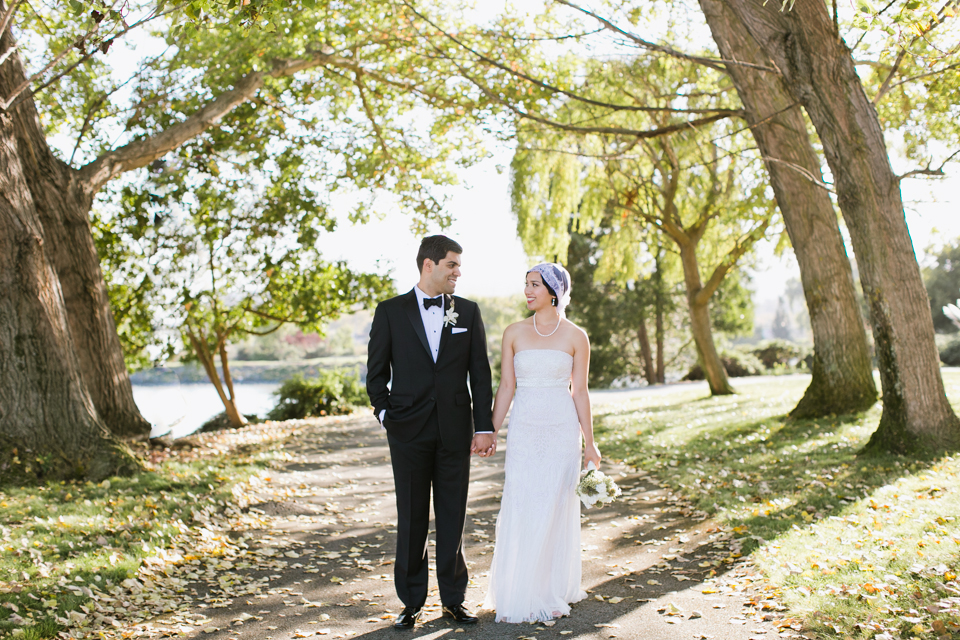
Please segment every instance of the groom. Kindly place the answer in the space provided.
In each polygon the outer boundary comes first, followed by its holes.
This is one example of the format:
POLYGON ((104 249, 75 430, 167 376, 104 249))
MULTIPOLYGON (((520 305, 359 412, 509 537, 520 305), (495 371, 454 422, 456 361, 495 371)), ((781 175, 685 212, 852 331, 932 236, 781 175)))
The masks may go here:
POLYGON ((463 543, 471 451, 487 455, 494 441, 491 412, 492 388, 484 328, 477 303, 452 296, 460 273, 462 247, 442 234, 423 238, 417 257, 420 279, 412 291, 380 303, 375 311, 368 348, 367 391, 376 416, 386 431, 392 459, 398 514, 395 587, 404 607, 394 626, 400 629, 414 628, 427 597, 428 577, 427 541, 431 486, 436 524, 436 569, 444 615, 463 625, 478 621, 463 605, 468 579, 463 543))

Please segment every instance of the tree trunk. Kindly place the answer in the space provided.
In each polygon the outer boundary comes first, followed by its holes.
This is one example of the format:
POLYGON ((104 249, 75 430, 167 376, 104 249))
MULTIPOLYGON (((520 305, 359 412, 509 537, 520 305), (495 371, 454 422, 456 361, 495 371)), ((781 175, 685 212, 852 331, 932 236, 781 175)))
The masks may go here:
POLYGON ((657 352, 656 355, 656 383, 665 384, 665 363, 664 344, 665 340, 664 317, 665 308, 664 299, 661 254, 659 248, 656 259, 656 270, 654 275, 655 289, 655 300, 656 312, 655 327, 657 352))
MULTIPOLYGON (((877 398, 866 334, 855 294, 852 271, 829 194, 818 182, 822 183, 820 160, 811 144, 803 114, 777 74, 731 63, 727 68, 742 101, 751 130, 764 158, 781 213, 798 261, 814 339, 814 353, 811 384, 790 415, 799 419, 863 411, 873 405, 877 398)), ((769 61, 737 18, 720 0, 699 0, 722 58, 765 66, 769 61)))
POLYGON ((698 358, 711 391, 711 395, 727 395, 735 393, 728 380, 727 374, 715 346, 709 312, 709 304, 697 301, 698 293, 703 289, 699 271, 699 266, 695 252, 696 244, 680 244, 680 255, 683 269, 691 323, 691 330, 698 353, 698 358))
MULTIPOLYGON (((31 153, 25 155, 25 169, 30 177, 29 186, 43 227, 47 250, 52 259, 61 285, 69 325, 83 377, 100 417, 114 435, 126 440, 146 440, 152 427, 142 416, 133 398, 131 386, 90 227, 89 216, 93 197, 78 184, 77 172, 53 155, 39 126, 20 131, 22 146, 31 148, 31 153)), ((31 101, 19 106, 26 117, 39 118, 31 101)))
POLYGON ((232 380, 229 375, 229 371, 225 354, 225 349, 221 349, 221 361, 224 372, 229 384, 230 396, 225 392, 223 383, 216 369, 213 353, 207 349, 207 341, 202 333, 195 332, 188 324, 186 330, 187 336, 210 381, 214 386, 225 408, 225 412, 233 428, 239 428, 245 426, 247 422, 243 415, 238 411, 233 393, 232 380))
POLYGON ((648 385, 656 384, 656 375, 654 367, 649 337, 646 324, 645 314, 641 308, 639 316, 638 335, 645 374, 644 375, 648 385))
POLYGON ((836 33, 824 2, 797 2, 790 11, 780 11, 779 6, 759 0, 724 0, 782 75, 792 97, 803 105, 818 133, 834 179, 840 208, 850 233, 865 296, 870 312, 883 392, 883 411, 879 426, 866 449, 910 453, 960 448, 960 423, 945 396, 929 306, 904 215, 898 176, 892 172, 876 111, 863 90, 849 49, 836 33))
MULTIPOLYGON (((27 101, 0 115, 0 301, 0 475, 22 474, 45 478, 85 478, 94 480, 139 469, 136 459, 119 442, 113 439, 100 419, 82 378, 59 284, 39 216, 30 189, 32 163, 21 160, 33 151, 23 146, 23 140, 41 129, 31 102, 27 101)), ((0 68, 0 95, 7 96, 26 78, 19 55, 14 53, 0 68)), ((6 51, 15 44, 9 31, 0 34, 0 50, 6 51)))

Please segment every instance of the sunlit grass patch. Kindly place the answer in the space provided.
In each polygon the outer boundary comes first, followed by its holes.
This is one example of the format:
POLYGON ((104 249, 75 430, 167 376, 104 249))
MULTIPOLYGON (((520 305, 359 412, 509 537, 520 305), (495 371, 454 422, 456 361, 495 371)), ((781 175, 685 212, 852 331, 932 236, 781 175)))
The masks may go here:
MULTIPOLYGON (((785 603, 803 615, 807 628, 827 636, 867 634, 893 638, 932 637, 960 631, 960 588, 956 581, 960 559, 960 456, 931 460, 913 460, 897 456, 856 456, 878 424, 880 405, 863 414, 810 421, 789 421, 784 417, 802 396, 807 378, 780 378, 756 384, 741 384, 737 395, 710 399, 697 391, 642 399, 597 417, 598 442, 604 454, 655 473, 665 485, 689 498, 696 507, 726 523, 741 539, 744 550, 782 592, 785 603)), ((960 374, 950 370, 944 374, 948 396, 960 402, 960 374)))
MULTIPOLYGON (((221 452, 186 460, 171 458, 134 478, 112 478, 101 483, 63 482, 24 487, 0 486, 0 636, 11 635, 20 638, 52 638, 69 626, 82 633, 85 625, 130 615, 124 607, 137 608, 131 593, 142 588, 135 580, 144 565, 175 546, 196 548, 197 531, 212 517, 236 508, 235 489, 280 455, 277 438, 256 437, 256 443, 227 455, 221 452)), ((215 553, 213 546, 197 553, 215 553)), ((148 607, 140 607, 145 616, 148 607)))

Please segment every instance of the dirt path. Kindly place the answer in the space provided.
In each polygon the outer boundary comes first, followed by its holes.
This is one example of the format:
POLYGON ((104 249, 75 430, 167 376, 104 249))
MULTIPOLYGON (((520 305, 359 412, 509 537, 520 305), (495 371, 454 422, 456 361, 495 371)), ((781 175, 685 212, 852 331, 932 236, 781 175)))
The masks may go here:
MULTIPOLYGON (((776 604, 750 570, 735 559, 736 543, 729 534, 669 495, 650 477, 612 464, 604 467, 625 491, 624 499, 610 507, 582 511, 584 585, 589 598, 573 606, 572 614, 550 626, 495 624, 492 611, 481 611, 479 625, 459 627, 442 617, 431 565, 431 589, 422 623, 413 631, 397 631, 391 625, 400 607, 392 581, 396 516, 387 442, 375 420, 366 417, 322 422, 303 429, 288 445, 289 461, 257 489, 249 514, 258 517, 265 528, 242 535, 249 561, 224 561, 215 575, 221 597, 211 599, 198 591, 193 606, 176 614, 188 623, 179 630, 188 637, 265 640, 311 637, 381 639, 448 637, 454 640, 541 638, 612 638, 741 640, 796 635, 791 629, 778 630, 776 604)), ((467 557, 471 575, 466 604, 477 611, 486 587, 503 475, 503 443, 493 460, 473 459, 467 534, 467 557)))

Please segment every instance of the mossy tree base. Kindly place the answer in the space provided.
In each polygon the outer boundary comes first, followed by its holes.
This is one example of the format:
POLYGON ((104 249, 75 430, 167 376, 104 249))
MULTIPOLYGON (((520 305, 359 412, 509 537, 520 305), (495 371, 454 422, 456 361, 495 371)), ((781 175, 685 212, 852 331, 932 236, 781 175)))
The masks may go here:
POLYGON ((142 463, 125 444, 114 440, 105 440, 90 448, 75 452, 72 456, 64 452, 52 452, 48 450, 42 453, 21 442, 17 442, 5 437, 0 437, 0 485, 29 485, 51 481, 78 480, 97 482, 110 477, 134 475, 144 470, 142 463))

